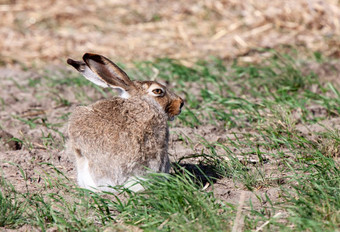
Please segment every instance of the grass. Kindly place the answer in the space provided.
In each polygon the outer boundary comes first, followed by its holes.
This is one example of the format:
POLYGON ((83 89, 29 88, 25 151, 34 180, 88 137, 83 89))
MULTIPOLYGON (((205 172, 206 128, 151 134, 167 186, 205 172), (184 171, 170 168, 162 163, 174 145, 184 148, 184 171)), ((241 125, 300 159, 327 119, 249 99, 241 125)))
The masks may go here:
POLYGON ((148 182, 144 182, 144 185, 147 190, 144 193, 136 194, 129 193, 129 201, 120 208, 121 216, 126 222, 139 225, 142 228, 147 228, 147 230, 155 230, 157 229, 167 231, 171 230, 182 231, 218 231, 226 229, 230 226, 229 222, 231 218, 230 213, 232 212, 232 208, 214 197, 212 193, 208 193, 201 190, 203 186, 197 186, 193 180, 191 173, 185 173, 181 175, 171 176, 166 179, 161 175, 155 176, 148 182))
MULTIPOLYGON (((234 227, 238 204, 228 204, 230 198, 214 194, 214 188, 239 195, 241 191, 252 192, 255 198, 246 198, 242 212, 242 231, 253 231, 263 226, 263 231, 334 231, 340 227, 339 197, 340 175, 339 169, 340 133, 336 126, 340 111, 340 93, 336 83, 326 83, 313 72, 302 71, 305 61, 272 51, 272 57, 259 64, 240 65, 237 61, 227 67, 218 59, 197 62, 193 67, 186 67, 176 60, 160 59, 153 62, 136 63, 136 69, 128 71, 138 79, 153 76, 171 83, 177 93, 185 98, 186 106, 178 119, 170 125, 172 129, 184 128, 191 133, 175 131, 173 143, 192 151, 177 161, 181 170, 166 177, 162 174, 151 175, 149 181, 143 183, 147 191, 139 193, 132 193, 125 189, 118 195, 107 193, 95 193, 78 188, 57 168, 50 164, 38 165, 43 184, 38 185, 34 191, 29 189, 19 191, 3 177, 0 184, 0 201, 1 207, 0 226, 7 228, 16 228, 28 224, 43 231, 53 227, 63 231, 83 230, 96 231, 110 228, 114 230, 177 231, 229 231, 234 227), (224 188, 213 183, 221 179, 234 187, 224 188), (193 162, 197 167, 188 168, 193 162), (205 189, 206 181, 211 187, 205 189), (278 194, 269 194, 274 189, 278 194)), ((39 141, 49 151, 61 149, 64 139, 60 128, 67 120, 69 113, 66 109, 76 102, 84 105, 112 94, 95 87, 79 76, 63 77, 67 74, 48 73, 41 79, 29 80, 28 86, 20 85, 25 91, 38 86, 44 86, 48 89, 41 95, 49 98, 59 111, 53 119, 49 115, 28 117, 12 116, 17 124, 25 125, 28 130, 41 130, 39 141)), ((328 62, 321 54, 316 54, 307 62, 328 62)), ((24 144, 32 144, 27 135, 20 138, 24 144)), ((24 148, 33 152, 34 146, 30 145, 24 148)))
POLYGON ((25 207, 22 202, 18 199, 14 188, 10 184, 9 186, 3 178, 1 181, 0 202, 0 227, 21 225, 20 224, 22 223, 23 214, 26 208, 25 207))
MULTIPOLYGON (((305 230, 318 231, 323 230, 332 231, 336 229, 340 222, 339 214, 340 212, 340 192, 339 188, 340 182, 340 173, 339 168, 332 158, 326 157, 317 151, 313 156, 313 160, 306 161, 307 167, 298 167, 298 171, 300 169, 306 173, 308 171, 308 175, 304 175, 301 173, 296 173, 291 180, 295 183, 292 184, 293 192, 285 191, 285 198, 290 204, 287 208, 291 214, 290 215, 289 220, 295 225, 298 230, 305 230)), ((296 172, 296 168, 292 171, 296 172)))

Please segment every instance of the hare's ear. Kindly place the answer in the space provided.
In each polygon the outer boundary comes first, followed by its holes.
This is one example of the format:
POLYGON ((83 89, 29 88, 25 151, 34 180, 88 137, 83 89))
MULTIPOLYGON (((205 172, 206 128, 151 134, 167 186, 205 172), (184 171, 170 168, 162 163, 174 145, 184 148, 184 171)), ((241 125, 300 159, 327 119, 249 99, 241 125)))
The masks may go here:
POLYGON ((72 66, 76 69, 87 79, 97 85, 105 88, 109 87, 109 85, 89 68, 85 63, 81 61, 76 61, 68 58, 67 63, 72 66))
POLYGON ((123 70, 122 70, 115 64, 105 57, 97 54, 86 53, 83 57, 84 62, 80 61, 75 61, 71 59, 67 59, 67 63, 71 65, 81 73, 85 76, 85 78, 89 80, 95 84, 105 88, 108 87, 119 90, 121 98, 127 98, 130 96, 129 91, 136 88, 134 84, 123 70))
POLYGON ((129 92, 130 90, 135 88, 133 81, 131 81, 127 74, 111 61, 105 57, 100 55, 88 53, 84 54, 83 59, 88 67, 96 74, 106 83, 110 86, 108 87, 121 89, 124 92, 129 92))

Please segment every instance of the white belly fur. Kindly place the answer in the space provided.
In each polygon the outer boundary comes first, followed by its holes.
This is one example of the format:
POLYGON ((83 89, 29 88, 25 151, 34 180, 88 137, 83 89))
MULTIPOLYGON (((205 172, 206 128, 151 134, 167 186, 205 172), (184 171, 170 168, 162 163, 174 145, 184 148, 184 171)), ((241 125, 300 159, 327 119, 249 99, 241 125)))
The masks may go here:
MULTIPOLYGON (((78 163, 77 170, 77 177, 79 186, 93 191, 103 191, 116 192, 115 189, 109 187, 107 186, 112 186, 112 182, 106 179, 99 180, 97 184, 95 182, 90 172, 88 159, 86 157, 82 157, 78 160, 77 165, 78 163)), ((139 183, 138 183, 141 179, 141 181, 145 180, 144 178, 140 177, 130 177, 126 183, 124 184, 124 188, 127 188, 132 191, 135 192, 143 191, 144 190, 143 186, 139 183)))
POLYGON ((84 188, 96 191, 95 190, 97 189, 97 185, 95 183, 90 173, 89 168, 88 162, 87 158, 83 157, 80 159, 82 159, 81 162, 78 162, 78 172, 77 170, 78 184, 83 188, 84 188))

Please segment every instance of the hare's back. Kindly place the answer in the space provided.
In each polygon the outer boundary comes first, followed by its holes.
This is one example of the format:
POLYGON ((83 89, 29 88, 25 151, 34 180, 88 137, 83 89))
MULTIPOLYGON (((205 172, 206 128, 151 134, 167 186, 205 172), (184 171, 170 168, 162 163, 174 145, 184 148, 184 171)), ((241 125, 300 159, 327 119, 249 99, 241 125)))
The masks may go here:
MULTIPOLYGON (((155 133, 159 133, 159 140, 164 139, 166 132, 166 126, 167 120, 165 114, 160 111, 156 106, 149 102, 138 98, 127 99, 117 98, 102 100, 97 102, 89 106, 81 106, 76 108, 70 119, 69 128, 69 133, 70 139, 74 142, 75 146, 87 150, 91 153, 93 148, 97 152, 105 153, 107 152, 113 155, 117 153, 121 154, 133 147, 138 147, 143 150, 142 144, 145 139, 149 140, 155 137, 155 133)), ((158 141, 155 141, 155 146, 158 141)))

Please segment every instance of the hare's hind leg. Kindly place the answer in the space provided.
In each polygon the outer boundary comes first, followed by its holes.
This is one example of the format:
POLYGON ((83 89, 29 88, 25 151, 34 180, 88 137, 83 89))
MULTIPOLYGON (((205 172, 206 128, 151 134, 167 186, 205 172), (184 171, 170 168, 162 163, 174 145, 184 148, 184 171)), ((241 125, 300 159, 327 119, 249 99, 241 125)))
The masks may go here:
POLYGON ((78 149, 75 149, 75 153, 77 166, 77 175, 78 183, 80 187, 95 191, 97 190, 97 186, 90 172, 89 166, 89 162, 87 158, 80 153, 82 152, 78 149))

